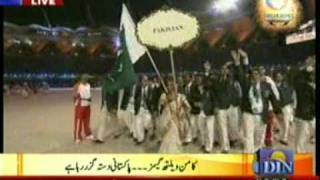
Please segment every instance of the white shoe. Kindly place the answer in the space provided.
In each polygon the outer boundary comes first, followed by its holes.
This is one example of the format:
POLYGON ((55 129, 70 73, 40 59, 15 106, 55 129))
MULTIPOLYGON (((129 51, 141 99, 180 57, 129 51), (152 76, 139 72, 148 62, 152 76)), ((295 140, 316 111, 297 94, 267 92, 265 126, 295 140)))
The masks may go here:
POLYGON ((80 144, 81 142, 80 138, 79 140, 78 138, 75 142, 76 144, 80 144))
POLYGON ((94 136, 92 135, 90 135, 85 138, 88 140, 95 140, 94 136))
POLYGON ((311 138, 311 144, 315 144, 315 138, 311 138))

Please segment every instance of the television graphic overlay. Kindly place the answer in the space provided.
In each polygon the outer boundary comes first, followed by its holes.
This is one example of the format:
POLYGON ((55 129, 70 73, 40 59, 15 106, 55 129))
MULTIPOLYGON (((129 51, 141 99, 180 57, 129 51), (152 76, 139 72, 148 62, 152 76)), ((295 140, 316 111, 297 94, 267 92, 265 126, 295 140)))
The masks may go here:
POLYGON ((21 6, 23 1, 21 0, 0 0, 0 6, 21 6))
POLYGON ((303 16, 303 12, 301 2, 298 0, 257 0, 257 20, 261 26, 263 28, 269 31, 278 32, 288 32, 293 31, 295 30, 297 26, 299 26, 302 20, 303 16))
POLYGON ((283 150, 269 149, 265 148, 257 151, 253 165, 254 170, 255 174, 259 175, 260 176, 286 176, 293 175, 294 173, 294 152, 291 150, 283 150))
POLYGON ((54 176, 91 178, 95 176, 118 179, 168 178, 189 179, 225 179, 275 179, 308 178, 315 175, 316 154, 315 131, 316 118, 314 114, 313 91, 315 87, 315 67, 316 20, 314 16, 308 16, 309 10, 305 3, 313 0, 167 0, 14 0, 0 0, 0 7, 4 10, 3 29, 3 81, 4 154, 0 154, 0 177, 31 177, 54 176))
POLYGON ((64 2, 64 0, 0 0, 0 6, 6 6, 10 7, 19 6, 63 6, 64 2))

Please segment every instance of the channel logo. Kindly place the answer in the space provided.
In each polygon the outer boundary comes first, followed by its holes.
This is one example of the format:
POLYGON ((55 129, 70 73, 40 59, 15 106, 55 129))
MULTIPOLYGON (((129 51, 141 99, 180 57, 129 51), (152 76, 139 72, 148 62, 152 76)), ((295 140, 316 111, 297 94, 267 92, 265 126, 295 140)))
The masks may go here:
POLYGON ((284 150, 264 149, 260 149, 255 155, 253 166, 255 174, 261 176, 284 176, 293 175, 294 173, 294 155, 293 151, 289 150, 284 150))
MULTIPOLYGON (((292 21, 294 17, 294 12, 291 6, 291 8, 290 8, 288 0, 265 0, 265 2, 269 10, 267 11, 265 16, 268 22, 272 25, 285 25, 292 21)), ((290 1, 292 4, 292 0, 290 1)))

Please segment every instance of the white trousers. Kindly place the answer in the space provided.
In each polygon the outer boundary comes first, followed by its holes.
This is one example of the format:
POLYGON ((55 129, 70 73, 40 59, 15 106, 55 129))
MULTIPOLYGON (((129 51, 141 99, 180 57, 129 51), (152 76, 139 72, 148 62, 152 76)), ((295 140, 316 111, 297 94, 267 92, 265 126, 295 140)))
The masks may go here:
POLYGON ((308 121, 303 120, 298 118, 297 117, 295 122, 296 126, 296 130, 295 145, 296 153, 306 153, 307 151, 305 147, 308 142, 310 136, 308 136, 309 134, 310 122, 308 121))
POLYGON ((205 147, 206 151, 210 152, 212 151, 214 142, 215 134, 214 129, 215 131, 214 125, 215 127, 215 119, 214 115, 210 116, 206 116, 204 119, 206 124, 206 130, 205 147))
POLYGON ((220 143, 221 136, 220 133, 219 126, 217 124, 217 118, 218 118, 216 114, 215 117, 215 121, 214 132, 215 136, 214 134, 215 140, 213 141, 220 143))
POLYGON ((281 129, 280 130, 280 139, 284 141, 288 141, 289 132, 290 128, 290 122, 292 122, 294 117, 293 116, 293 110, 291 105, 287 105, 282 108, 282 116, 280 124, 281 129))
POLYGON ((134 116, 135 118, 134 111, 134 107, 133 103, 129 103, 128 107, 127 108, 127 112, 128 112, 130 117, 127 122, 127 124, 126 122, 128 128, 131 134, 132 133, 133 135, 134 127, 134 116))
POLYGON ((133 116, 134 116, 132 112, 129 111, 119 110, 118 115, 119 121, 125 124, 125 125, 129 130, 130 133, 133 133, 133 116))
POLYGON ((115 113, 111 113, 104 107, 101 111, 99 118, 96 136, 96 138, 102 141, 103 141, 106 136, 109 135, 119 135, 123 132, 124 128, 123 122, 119 122, 122 121, 118 119, 116 114, 115 113))
POLYGON ((161 115, 158 114, 153 116, 154 126, 155 126, 154 129, 154 133, 156 137, 157 142, 158 141, 161 141, 162 140, 161 131, 160 132, 161 128, 161 123, 160 125, 161 119, 161 115))
POLYGON ((199 115, 195 115, 191 114, 190 117, 190 125, 188 129, 188 131, 185 142, 192 142, 193 139, 197 138, 198 132, 198 122, 200 118, 200 116, 199 115))
POLYGON ((263 121, 261 115, 252 115, 254 114, 244 112, 243 115, 243 125, 244 131, 243 129, 244 135, 244 152, 247 153, 255 153, 255 151, 263 147, 264 143, 265 136, 266 130, 266 125, 263 121))
POLYGON ((235 106, 230 106, 228 110, 227 111, 227 120, 228 132, 228 136, 230 140, 238 140, 240 139, 240 135, 239 130, 240 130, 239 125, 239 108, 235 106))
POLYGON ((315 136, 316 128, 315 130, 316 125, 316 121, 315 118, 310 122, 309 123, 309 134, 312 139, 312 141, 315 141, 315 136))
POLYGON ((105 107, 101 110, 101 112, 99 118, 97 130, 96 137, 97 139, 103 141, 106 135, 106 125, 107 125, 109 121, 110 123, 110 117, 111 119, 109 112, 108 113, 105 107))
POLYGON ((144 114, 143 117, 144 118, 143 121, 143 125, 144 129, 148 130, 149 132, 153 130, 152 115, 148 112, 150 111, 146 111, 142 114, 144 114))
POLYGON ((205 117, 206 117, 202 111, 201 112, 198 117, 197 124, 197 130, 199 133, 198 135, 200 139, 201 146, 205 146, 206 132, 206 124, 205 117))
POLYGON ((139 112, 134 118, 133 127, 134 125, 133 134, 134 138, 136 138, 138 142, 142 142, 144 140, 145 136, 145 129, 148 129, 150 125, 151 121, 151 116, 149 112, 145 109, 141 107, 139 112))
POLYGON ((221 147, 223 151, 229 151, 230 149, 230 145, 228 135, 228 124, 227 126, 228 118, 228 110, 220 110, 222 109, 218 110, 216 117, 217 123, 219 134, 219 140, 221 147))

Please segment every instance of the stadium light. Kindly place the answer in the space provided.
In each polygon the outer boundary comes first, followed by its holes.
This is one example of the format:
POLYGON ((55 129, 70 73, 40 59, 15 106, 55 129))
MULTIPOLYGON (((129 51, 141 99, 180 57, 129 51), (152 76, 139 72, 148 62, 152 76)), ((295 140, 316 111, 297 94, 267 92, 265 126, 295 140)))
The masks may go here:
POLYGON ((219 13, 219 14, 234 10, 236 10, 237 9, 239 0, 217 0, 213 2, 212 8, 215 13, 219 13))

